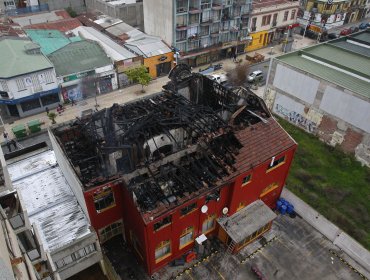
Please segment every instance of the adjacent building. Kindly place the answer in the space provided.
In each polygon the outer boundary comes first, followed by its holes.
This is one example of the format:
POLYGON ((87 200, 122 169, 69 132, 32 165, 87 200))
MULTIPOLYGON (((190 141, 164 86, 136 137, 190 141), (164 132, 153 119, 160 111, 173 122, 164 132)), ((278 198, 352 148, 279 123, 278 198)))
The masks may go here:
POLYGON ((38 0, 37 2, 36 0, 36 5, 48 5, 48 7, 51 11, 55 10, 59 10, 70 9, 78 14, 86 11, 86 5, 84 0, 73 0, 69 1, 51 0, 38 0))
POLYGON ((54 152, 49 150, 46 143, 40 143, 9 154, 5 155, 6 163, 5 167, 8 172, 11 183, 10 189, 0 194, 0 210, 4 209, 8 217, 7 227, 13 230, 17 237, 11 241, 19 240, 19 246, 23 257, 15 258, 19 255, 12 257, 13 264, 24 264, 33 268, 29 277, 25 274, 17 279, 66 279, 91 266, 102 261, 102 256, 100 246, 95 232, 90 224, 83 208, 78 202, 70 186, 55 160, 54 152))
POLYGON ((191 66, 195 66, 208 63, 222 58, 231 57, 233 53, 244 53, 250 41, 249 30, 250 13, 252 8, 252 0, 160 0, 158 1, 144 1, 145 28, 145 32, 150 35, 160 36, 167 44, 175 48, 180 54, 179 60, 186 63, 191 66))
POLYGON ((3 110, 10 116, 22 117, 40 112, 45 111, 45 107, 56 107, 60 101, 59 94, 59 89, 56 77, 54 66, 47 57, 42 54, 39 45, 29 40, 23 39, 12 39, 4 38, 0 40, 0 64, 7 67, 0 67, 0 103, 3 110))
POLYGON ((113 0, 109 1, 101 0, 85 0, 87 9, 93 12, 98 11, 111 17, 120 19, 124 22, 141 30, 145 29, 144 28, 143 4, 143 0, 113 0))
POLYGON ((122 235, 131 248, 137 259, 151 275, 170 262, 183 256, 195 247, 195 239, 200 236, 203 240, 215 235, 232 252, 236 252, 269 230, 276 215, 272 210, 283 188, 297 146, 295 142, 273 118, 262 100, 250 91, 243 89, 231 91, 202 75, 191 73, 188 66, 182 64, 175 67, 170 74, 171 82, 165 86, 164 92, 133 102, 122 105, 115 104, 77 122, 60 124, 49 132, 58 163, 69 182, 73 182, 74 191, 81 204, 85 203, 93 227, 98 233, 101 244, 115 235, 122 235))
POLYGON ((110 59, 114 62, 114 66, 117 73, 118 80, 118 84, 120 88, 131 84, 125 72, 129 69, 137 67, 142 65, 143 56, 135 54, 116 42, 108 36, 93 27, 82 26, 72 30, 74 35, 82 37, 85 39, 96 41, 104 50, 110 59))
POLYGON ((73 100, 77 101, 89 97, 93 97, 99 94, 106 93, 111 91, 117 89, 117 76, 112 62, 103 49, 97 42, 89 40, 81 40, 83 41, 72 42, 48 55, 49 60, 53 63, 64 100, 73 100))
POLYGON ((314 134, 327 143, 333 146, 338 146, 346 152, 354 154, 363 164, 370 165, 370 86, 370 31, 362 32, 290 53, 273 59, 270 67, 265 94, 265 100, 273 112, 309 132, 314 134))
POLYGON ((171 49, 158 37, 154 37, 143 34, 141 38, 129 40, 128 39, 124 45, 124 47, 137 55, 143 57, 143 64, 148 68, 148 72, 151 76, 153 78, 159 77, 164 75, 168 75, 173 66, 174 55, 171 49))
POLYGON ((299 8, 299 1, 277 0, 271 1, 267 0, 257 1, 259 0, 253 2, 253 9, 250 18, 250 27, 251 31, 250 35, 252 39, 247 48, 248 52, 249 51, 265 47, 272 42, 280 42, 280 40, 287 37, 288 31, 297 26, 296 21, 299 8))

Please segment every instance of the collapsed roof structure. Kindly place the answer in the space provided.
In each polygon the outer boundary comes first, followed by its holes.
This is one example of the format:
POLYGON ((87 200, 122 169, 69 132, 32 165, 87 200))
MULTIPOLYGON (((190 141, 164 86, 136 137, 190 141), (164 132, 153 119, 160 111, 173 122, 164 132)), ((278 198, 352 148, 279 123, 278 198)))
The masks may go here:
POLYGON ((267 123, 271 116, 261 99, 247 89, 240 88, 235 91, 224 88, 201 74, 192 74, 188 68, 180 65, 170 75, 172 81, 165 88, 163 93, 123 105, 115 104, 111 107, 100 111, 87 118, 79 119, 69 125, 56 128, 54 132, 85 188, 93 187, 117 179, 123 179, 127 187, 133 194, 138 206, 142 212, 157 211, 163 206, 176 205, 183 198, 223 184, 231 174, 236 175, 235 157, 243 146, 235 133, 259 122, 267 123), (191 81, 190 93, 181 94, 181 84, 191 81))

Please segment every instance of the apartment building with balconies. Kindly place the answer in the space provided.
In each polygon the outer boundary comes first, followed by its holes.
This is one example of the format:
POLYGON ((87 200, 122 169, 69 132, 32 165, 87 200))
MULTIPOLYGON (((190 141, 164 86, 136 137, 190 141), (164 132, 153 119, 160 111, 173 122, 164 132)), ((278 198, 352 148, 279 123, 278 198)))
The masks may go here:
POLYGON ((274 41, 279 42, 282 38, 286 37, 285 34, 289 29, 296 27, 296 22, 299 6, 299 1, 275 0, 271 1, 267 0, 263 0, 259 1, 253 1, 253 9, 250 22, 251 34, 252 39, 247 49, 249 51, 265 47, 274 41))
POLYGON ((145 20, 144 24, 145 32, 151 35, 160 36, 169 45, 175 48, 180 54, 178 61, 184 62, 192 66, 195 66, 207 63, 230 56, 234 53, 244 53, 249 41, 249 32, 248 25, 252 4, 252 0, 160 0, 156 1, 144 1, 144 14, 145 20))

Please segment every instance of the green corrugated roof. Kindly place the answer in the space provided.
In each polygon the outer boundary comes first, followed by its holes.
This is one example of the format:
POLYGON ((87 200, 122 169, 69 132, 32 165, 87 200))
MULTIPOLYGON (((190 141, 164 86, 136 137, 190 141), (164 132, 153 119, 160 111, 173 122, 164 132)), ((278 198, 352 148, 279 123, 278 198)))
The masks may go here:
POLYGON ((77 42, 73 42, 58 50, 52 53, 48 56, 54 65, 56 70, 57 76, 63 76, 76 73, 82 72, 109 65, 111 62, 104 51, 97 42, 86 40, 77 42))
POLYGON ((77 37, 70 38, 65 37, 63 33, 57 30, 48 30, 28 29, 30 30, 25 30, 27 34, 32 40, 33 41, 37 43, 41 46, 41 51, 46 55, 47 55, 65 46, 71 42, 74 41, 79 41, 82 39, 79 37, 77 37))
MULTIPOLYGON (((290 65, 312 74, 322 78, 347 89, 354 92, 364 96, 370 98, 370 89, 369 82, 362 80, 347 74, 312 61, 306 59, 295 53, 290 54, 278 57, 279 60, 284 62, 290 65)), ((368 58, 367 60, 370 65, 368 58)))
POLYGON ((27 54, 25 50, 28 44, 33 44, 30 40, 14 39, 2 39, 0 42, 0 78, 9 78, 20 75, 45 69, 52 68, 53 66, 47 58, 42 54, 27 54))
POLYGON ((362 55, 352 51, 348 50, 341 49, 332 45, 326 44, 313 47, 304 49, 302 53, 303 54, 309 53, 314 55, 324 60, 328 60, 329 62, 341 67, 349 68, 362 74, 366 75, 370 75, 370 64, 368 59, 362 55))

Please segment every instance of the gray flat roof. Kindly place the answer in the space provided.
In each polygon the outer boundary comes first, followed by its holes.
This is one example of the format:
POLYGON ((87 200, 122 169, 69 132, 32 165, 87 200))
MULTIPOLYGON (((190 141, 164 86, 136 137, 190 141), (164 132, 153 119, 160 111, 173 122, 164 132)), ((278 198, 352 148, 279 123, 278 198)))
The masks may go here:
POLYGON ((55 156, 53 151, 48 150, 8 165, 9 172, 14 188, 18 190, 25 205, 24 206, 28 213, 30 222, 38 227, 43 243, 45 249, 51 252, 55 251, 59 248, 67 245, 78 239, 91 233, 90 229, 90 225, 85 215, 69 185, 56 162, 55 156))
POLYGON ((218 222, 221 226, 234 242, 239 243, 259 229, 267 224, 277 217, 277 216, 265 203, 260 200, 257 200, 241 210, 229 217, 223 218, 219 218, 218 222))
POLYGON ((348 90, 368 98, 370 98, 370 58, 369 54, 370 46, 370 30, 367 30, 342 38, 299 50, 276 58, 278 60, 309 73, 315 75, 332 83, 340 86, 348 90))

